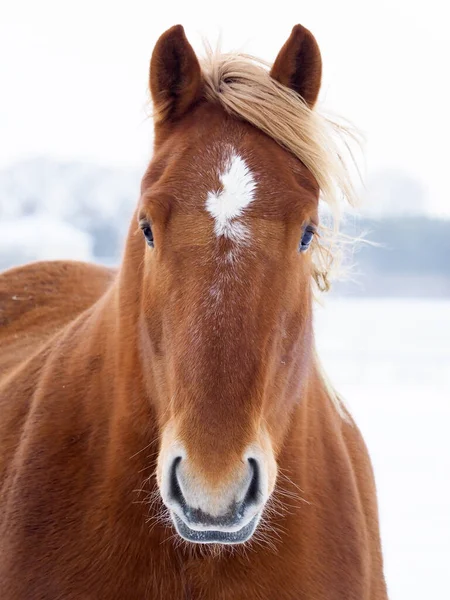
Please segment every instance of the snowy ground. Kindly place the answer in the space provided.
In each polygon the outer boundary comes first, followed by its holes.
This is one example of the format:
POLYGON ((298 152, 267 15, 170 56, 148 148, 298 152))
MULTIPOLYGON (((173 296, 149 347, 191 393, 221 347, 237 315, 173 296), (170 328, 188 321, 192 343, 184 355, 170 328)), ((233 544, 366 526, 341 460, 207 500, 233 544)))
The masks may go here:
POLYGON ((367 442, 374 466, 377 481, 386 574, 391 600, 448 600, 450 596, 450 301, 346 299, 331 299, 316 311, 316 329, 319 351, 326 369, 336 387, 343 395, 367 442))

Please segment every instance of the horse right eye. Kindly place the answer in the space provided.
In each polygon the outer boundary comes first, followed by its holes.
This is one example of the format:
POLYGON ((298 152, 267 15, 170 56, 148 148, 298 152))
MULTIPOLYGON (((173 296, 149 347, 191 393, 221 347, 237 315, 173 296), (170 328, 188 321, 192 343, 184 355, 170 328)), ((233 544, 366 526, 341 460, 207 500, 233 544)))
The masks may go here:
POLYGON ((140 225, 143 232, 145 238, 148 245, 153 248, 154 246, 154 242, 153 233, 151 227, 149 223, 144 223, 140 225))

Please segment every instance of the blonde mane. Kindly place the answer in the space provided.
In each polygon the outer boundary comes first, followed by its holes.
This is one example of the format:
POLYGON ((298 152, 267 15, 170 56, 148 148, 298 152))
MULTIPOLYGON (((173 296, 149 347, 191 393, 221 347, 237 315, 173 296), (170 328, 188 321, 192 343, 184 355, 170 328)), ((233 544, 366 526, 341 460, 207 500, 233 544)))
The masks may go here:
POLYGON ((316 108, 311 109, 297 93, 280 84, 269 75, 269 63, 248 55, 239 53, 222 54, 207 47, 206 56, 201 62, 206 98, 211 101, 220 103, 228 113, 245 120, 264 132, 295 155, 305 165, 315 178, 321 190, 321 197, 329 208, 332 216, 332 226, 321 224, 313 245, 314 280, 320 290, 328 290, 330 286, 330 275, 340 256, 339 227, 340 205, 345 202, 353 206, 358 202, 350 171, 356 164, 351 148, 352 142, 360 146, 357 131, 348 124, 321 114, 316 108))

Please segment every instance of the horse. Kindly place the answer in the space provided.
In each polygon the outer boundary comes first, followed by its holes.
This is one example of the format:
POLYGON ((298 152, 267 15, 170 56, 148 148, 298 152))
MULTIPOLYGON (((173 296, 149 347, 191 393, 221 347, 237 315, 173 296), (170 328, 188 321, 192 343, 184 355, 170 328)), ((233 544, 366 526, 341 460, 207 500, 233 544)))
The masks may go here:
POLYGON ((383 571, 375 484, 369 455, 359 430, 321 368, 314 343, 313 312, 317 286, 326 287, 332 250, 319 211, 319 195, 335 211, 342 196, 352 202, 350 169, 337 139, 343 132, 317 109, 322 63, 317 41, 307 29, 297 24, 271 66, 243 54, 210 52, 199 61, 180 24, 162 34, 151 55, 149 86, 154 109, 154 153, 145 174, 118 270, 74 261, 37 262, 5 271, 0 278, 0 587, 2 600, 386 600, 387 594, 383 571))

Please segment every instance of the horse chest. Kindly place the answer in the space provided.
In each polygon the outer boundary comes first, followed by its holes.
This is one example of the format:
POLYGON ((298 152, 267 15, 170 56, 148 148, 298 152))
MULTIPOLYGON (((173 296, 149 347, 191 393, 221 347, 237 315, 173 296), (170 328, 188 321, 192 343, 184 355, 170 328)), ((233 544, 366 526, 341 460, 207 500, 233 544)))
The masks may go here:
MULTIPOLYGON (((251 554, 245 559, 219 557, 187 558, 151 540, 145 546, 131 542, 124 548, 114 543, 94 548, 92 543, 81 546, 75 536, 74 543, 78 545, 77 552, 46 553, 44 549, 37 552, 28 546, 25 557, 23 539, 20 551, 14 546, 7 547, 0 555, 0 580, 2 584, 1 600, 54 600, 59 597, 68 600, 308 600, 314 598, 330 600, 370 600, 369 591, 360 578, 337 578, 324 574, 324 567, 281 548, 277 553, 251 554)), ((52 551, 47 539, 47 549, 52 551)))

